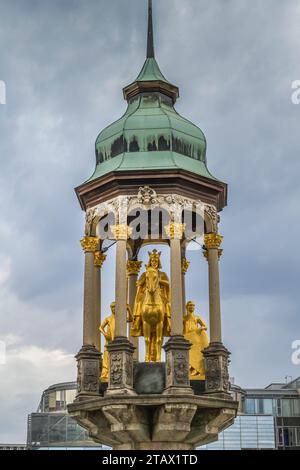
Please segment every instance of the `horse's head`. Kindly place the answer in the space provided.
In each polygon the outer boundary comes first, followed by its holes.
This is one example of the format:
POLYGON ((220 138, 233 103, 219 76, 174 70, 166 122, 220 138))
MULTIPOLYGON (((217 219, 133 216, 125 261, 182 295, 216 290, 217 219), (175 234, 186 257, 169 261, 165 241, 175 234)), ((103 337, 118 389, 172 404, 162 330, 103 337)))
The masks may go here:
POLYGON ((150 294, 154 294, 157 290, 159 287, 159 277, 158 270, 154 268, 150 267, 148 267, 146 273, 146 288, 147 290, 150 294))

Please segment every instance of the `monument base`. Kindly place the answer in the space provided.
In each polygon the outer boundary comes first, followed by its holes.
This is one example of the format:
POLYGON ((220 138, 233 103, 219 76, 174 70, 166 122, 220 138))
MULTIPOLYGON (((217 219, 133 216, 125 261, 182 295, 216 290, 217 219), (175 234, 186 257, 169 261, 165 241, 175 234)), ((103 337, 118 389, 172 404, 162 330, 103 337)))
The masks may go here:
POLYGON ((190 450, 218 439, 218 433, 232 424, 236 415, 238 404, 230 398, 224 399, 206 394, 200 395, 164 395, 106 396, 73 403, 68 406, 69 414, 81 425, 88 430, 90 436, 94 441, 111 447, 117 450, 190 450))

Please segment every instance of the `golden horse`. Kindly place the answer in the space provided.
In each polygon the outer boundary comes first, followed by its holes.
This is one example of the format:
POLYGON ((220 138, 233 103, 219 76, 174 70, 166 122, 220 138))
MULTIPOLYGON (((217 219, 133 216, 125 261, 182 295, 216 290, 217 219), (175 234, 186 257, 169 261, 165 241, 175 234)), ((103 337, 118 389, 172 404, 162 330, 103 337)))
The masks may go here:
POLYGON ((141 317, 143 325, 143 333, 145 340, 146 351, 145 360, 147 362, 153 361, 158 363, 161 359, 161 350, 163 341, 163 337, 165 317, 164 307, 159 284, 159 274, 158 270, 150 266, 148 266, 146 271, 145 296, 143 300, 141 311, 141 317))

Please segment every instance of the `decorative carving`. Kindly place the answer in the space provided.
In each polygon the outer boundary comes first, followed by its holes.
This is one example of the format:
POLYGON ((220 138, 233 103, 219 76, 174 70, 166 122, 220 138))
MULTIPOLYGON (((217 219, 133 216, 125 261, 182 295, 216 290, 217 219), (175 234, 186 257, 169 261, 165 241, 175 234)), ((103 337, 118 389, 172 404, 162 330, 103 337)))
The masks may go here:
POLYGON ((99 383, 99 378, 98 369, 97 365, 95 368, 95 361, 87 360, 84 365, 84 369, 83 386, 84 390, 88 392, 96 392, 98 391, 99 383))
POLYGON ((98 215, 98 211, 97 208, 88 208, 86 212, 85 232, 85 236, 87 237, 91 237, 93 234, 94 224, 96 219, 98 215))
POLYGON ((206 204, 205 203, 204 209, 205 213, 210 220, 211 222, 211 228, 213 233, 217 233, 218 231, 218 229, 219 215, 218 215, 216 207, 214 205, 206 204))
POLYGON ((229 393, 229 374, 228 370, 229 358, 230 353, 227 350, 221 343, 212 343, 209 347, 204 350, 203 353, 205 360, 206 382, 206 391, 209 393, 229 393))
POLYGON ((138 275, 142 265, 142 261, 132 260, 128 260, 127 263, 127 274, 128 278, 129 276, 138 275))
POLYGON ((132 228, 131 228, 128 226, 123 224, 119 224, 111 226, 111 230, 113 235, 113 238, 117 240, 127 240, 130 236, 132 232, 132 228))
POLYGON ((190 262, 185 258, 183 258, 182 261, 182 273, 185 274, 186 274, 190 265, 190 262))
POLYGON ((207 250, 212 249, 219 249, 222 243, 223 239, 224 238, 220 235, 215 233, 204 234, 205 249, 206 248, 207 250))
POLYGON ((177 388, 181 389, 183 386, 187 393, 192 390, 189 390, 189 351, 191 346, 190 342, 185 340, 183 336, 172 336, 168 342, 164 346, 166 353, 166 388, 173 390, 177 388))
POLYGON ((95 267, 102 268, 104 261, 105 261, 107 256, 101 251, 96 251, 94 257, 94 263, 95 267))
POLYGON ((97 250, 99 243, 99 237, 89 237, 87 236, 83 238, 80 241, 82 247, 85 252, 94 252, 97 250))
POLYGON ((99 387, 99 379, 101 360, 101 353, 98 352, 94 346, 84 345, 79 352, 76 357, 77 361, 77 396, 86 395, 97 395, 99 387))
POLYGON ((122 196, 103 202, 97 206, 97 217, 99 220, 106 215, 110 213, 114 214, 115 224, 121 224, 126 225, 128 214, 136 209, 143 207, 147 210, 150 207, 160 207, 170 214, 170 219, 176 222, 181 221, 183 211, 186 210, 196 212, 203 218, 205 205, 199 200, 192 199, 176 194, 162 194, 158 195, 154 189, 148 186, 140 187, 137 195, 126 196, 122 196))
POLYGON ((139 188, 138 197, 137 195, 138 202, 145 205, 156 204, 158 203, 156 191, 148 186, 144 186, 139 188))
POLYGON ((185 224, 173 222, 171 222, 167 227, 166 225, 165 229, 167 236, 171 239, 181 239, 183 236, 185 229, 185 224))
POLYGON ((133 356, 134 348, 127 338, 117 338, 107 344, 107 348, 110 360, 109 367, 109 386, 107 392, 112 394, 117 392, 134 394, 133 389, 133 356))
POLYGON ((120 353, 111 353, 110 356, 110 383, 113 385, 121 385, 122 383, 122 354, 120 353))
POLYGON ((178 385, 186 385, 187 381, 187 372, 189 369, 189 363, 187 359, 187 354, 180 352, 175 352, 174 357, 174 372, 175 384, 178 385))

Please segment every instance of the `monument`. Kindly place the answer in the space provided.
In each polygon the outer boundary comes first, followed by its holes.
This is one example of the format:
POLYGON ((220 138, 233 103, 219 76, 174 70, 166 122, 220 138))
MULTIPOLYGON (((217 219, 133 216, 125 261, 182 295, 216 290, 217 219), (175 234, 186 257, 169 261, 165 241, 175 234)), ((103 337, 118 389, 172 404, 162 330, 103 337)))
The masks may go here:
MULTIPOLYGON (((148 35, 146 60, 137 79, 123 90, 128 106, 124 116, 101 132, 96 141, 96 168, 90 179, 75 189, 81 206, 86 214, 84 236, 81 241, 85 259, 84 276, 83 345, 76 357, 78 366, 78 387, 76 399, 68 408, 69 413, 86 429, 95 441, 119 450, 134 449, 190 450, 217 439, 218 433, 233 423, 238 405, 230 396, 228 366, 230 353, 222 343, 219 274, 222 237, 218 232, 219 212, 227 205, 227 185, 211 175, 207 168, 205 137, 199 128, 178 114, 174 107, 180 91, 164 77, 155 58, 153 34, 152 1, 148 1, 148 35), (185 277, 190 263, 187 259, 187 246, 202 238, 203 263, 207 261, 209 284, 209 335, 205 323, 198 313, 194 302, 186 299, 185 277), (107 293, 111 298, 111 312, 109 316, 101 314, 101 273, 105 268, 106 256, 112 256, 111 244, 115 244, 115 290, 107 293), (170 260, 170 277, 165 273, 167 258, 156 248, 148 252, 148 260, 141 274, 142 264, 139 255, 141 248, 152 244, 169 246, 170 260), (139 350, 139 337, 145 346, 145 355, 139 350), (101 349, 101 335, 106 342, 101 349)), ((201 263, 198 250, 193 254, 193 262, 201 263)))

